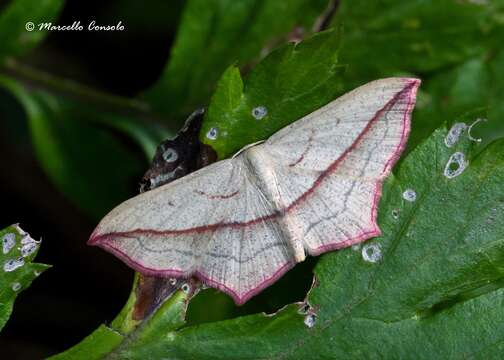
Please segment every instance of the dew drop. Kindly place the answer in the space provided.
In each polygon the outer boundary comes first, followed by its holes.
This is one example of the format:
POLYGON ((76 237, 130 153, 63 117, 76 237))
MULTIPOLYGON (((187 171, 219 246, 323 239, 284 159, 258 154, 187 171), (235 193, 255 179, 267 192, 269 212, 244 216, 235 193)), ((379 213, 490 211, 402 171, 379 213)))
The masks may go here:
POLYGON ((175 278, 169 278, 169 284, 172 286, 176 285, 177 281, 177 279, 175 278))
POLYGON ((252 115, 255 119, 260 120, 265 117, 268 113, 268 111, 266 107, 264 106, 259 106, 252 109, 252 115))
POLYGON ((361 244, 359 243, 357 244, 352 245, 352 250, 357 251, 359 251, 361 248, 361 244))
POLYGON ((367 244, 363 246, 362 251, 362 256, 365 261, 369 262, 374 263, 378 262, 381 258, 382 256, 381 252, 381 248, 379 244, 367 244))
POLYGON ((398 219, 399 217, 399 213, 400 213, 398 209, 393 209, 392 212, 392 216, 394 219, 398 219))
POLYGON ((2 239, 3 250, 3 254, 6 254, 14 247, 16 243, 15 234, 13 233, 8 233, 4 235, 2 239))
POLYGON ((444 140, 445 144, 447 147, 451 147, 455 145, 458 141, 462 133, 467 129, 467 125, 465 123, 461 122, 462 123, 455 123, 450 129, 444 140))
POLYGON ((450 179, 460 175, 465 169, 468 165, 468 161, 465 160, 465 155, 461 152, 457 152, 453 154, 452 154, 447 163, 444 170, 444 176, 450 179))
POLYGON ((312 328, 315 325, 316 321, 316 315, 312 314, 307 314, 304 319, 304 323, 308 328, 312 328))
POLYGON ((13 283, 12 283, 11 287, 13 291, 17 292, 18 291, 21 289, 21 284, 19 282, 15 282, 13 283))
POLYGON ((35 241, 30 241, 32 242, 25 243, 21 248, 21 255, 24 257, 26 257, 32 254, 38 249, 39 243, 35 241))
POLYGON ((10 259, 6 261, 5 260, 4 266, 3 268, 5 272, 11 272, 23 266, 24 264, 24 260, 21 256, 19 259, 10 259))
POLYGON ((190 288, 189 284, 185 283, 181 286, 181 290, 186 294, 188 294, 190 292, 190 288))
POLYGON ((36 270, 33 272, 36 277, 37 277, 42 273, 40 271, 36 270))
POLYGON ((213 140, 217 139, 218 135, 218 129, 214 127, 215 128, 212 128, 207 132, 206 137, 211 140, 213 140))
POLYGON ((405 200, 410 202, 414 202, 416 199, 416 192, 412 189, 406 189, 403 193, 402 195, 405 200))

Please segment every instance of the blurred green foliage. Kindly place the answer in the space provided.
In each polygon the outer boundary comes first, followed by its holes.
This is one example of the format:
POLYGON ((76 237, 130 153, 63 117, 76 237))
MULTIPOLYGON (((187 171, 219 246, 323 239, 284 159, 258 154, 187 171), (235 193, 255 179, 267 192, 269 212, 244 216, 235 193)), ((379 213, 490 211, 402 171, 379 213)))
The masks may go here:
MULTIPOLYGON (((165 304, 145 326, 122 328, 117 322, 104 326, 59 358, 100 358, 105 354, 118 358, 168 357, 173 358, 313 358, 317 353, 321 357, 407 357, 413 353, 421 357, 497 357, 504 332, 498 319, 503 316, 500 301, 504 266, 502 220, 502 202, 504 115, 504 52, 501 45, 504 34, 504 1, 434 0, 340 1, 330 24, 342 33, 341 38, 333 29, 310 37, 330 1, 188 0, 183 10, 169 58, 158 81, 137 98, 144 104, 139 114, 132 113, 131 99, 117 99, 56 78, 48 82, 45 76, 32 77, 19 66, 20 57, 42 41, 46 33, 24 31, 26 18, 34 22, 56 20, 63 1, 12 0, 0 13, 0 85, 14 95, 25 110, 32 143, 40 163, 52 181, 74 203, 96 219, 129 195, 127 185, 145 164, 144 155, 151 156, 157 143, 181 125, 183 119, 197 106, 206 105, 208 109, 200 136, 202 141, 214 147, 221 159, 230 156, 246 144, 261 140, 354 87, 374 79, 392 76, 414 76, 423 81, 414 115, 408 154, 386 184, 378 220, 385 235, 371 242, 379 244, 384 258, 377 264, 364 263, 360 253, 349 249, 325 255, 315 268, 320 285, 307 296, 316 313, 315 326, 309 329, 304 323, 308 315, 300 313, 297 305, 291 305, 273 316, 259 314, 221 321, 241 313, 225 295, 205 290, 190 304, 188 325, 180 293, 165 304), (470 145, 466 137, 457 147, 468 156, 470 166, 457 179, 447 180, 441 173, 453 150, 443 146, 444 123, 471 122, 484 117, 471 134, 484 140, 470 145), (414 204, 405 203, 400 194, 407 188, 415 188, 419 198, 414 204), (112 110, 86 104, 90 94, 96 101, 114 105, 112 110), (283 45, 289 38, 309 37, 303 43, 283 45), (259 106, 267 111, 259 120, 252 114, 259 106), (214 128, 218 130, 215 141, 206 136, 214 128), (144 119, 161 120, 161 126, 144 119), (126 331, 135 333, 123 341, 126 331), (396 210, 400 218, 391 217, 396 210)), ((300 287, 288 274, 286 283, 274 285, 265 292, 270 299, 284 299, 287 292, 299 293, 300 287)), ((248 312, 277 310, 280 304, 256 299, 246 305, 248 312)), ((297 266, 309 278, 310 267, 297 266)))
POLYGON ((56 18, 64 4, 64 0, 17 0, 9 2, 0 14, 0 61, 4 61, 7 56, 18 56, 26 53, 39 43, 48 34, 42 31, 27 31, 26 28, 28 21, 34 24, 51 20, 56 18))
POLYGON ((41 165, 57 187, 86 213, 98 220, 107 210, 130 195, 130 185, 139 181, 134 177, 143 170, 144 152, 151 157, 156 146, 163 138, 161 133, 156 134, 152 126, 139 126, 137 122, 125 117, 118 118, 117 115, 104 112, 98 112, 78 102, 53 95, 43 91, 28 91, 10 78, 0 76, 0 84, 12 92, 25 109, 34 149, 41 165), (131 135, 136 141, 136 152, 132 151, 129 138, 117 135, 122 132, 126 135, 131 135))
POLYGON ((287 34, 297 26, 303 27, 308 33, 315 20, 327 5, 327 0, 293 0, 289 1, 243 0, 190 0, 187 4, 183 13, 176 40, 171 50, 171 57, 158 82, 145 93, 146 97, 153 106, 173 121, 181 121, 197 107, 206 105, 217 81, 224 70, 231 64, 243 66, 259 59, 262 50, 267 51, 273 46, 286 38, 287 34))
POLYGON ((477 115, 487 117, 490 121, 477 130, 485 139, 482 148, 492 140, 504 135, 503 113, 499 93, 504 72, 502 65, 502 40, 504 36, 504 1, 438 0, 415 0, 409 1, 383 0, 377 1, 358 0, 354 1, 342 1, 332 24, 343 27, 345 35, 342 42, 341 61, 349 65, 345 77, 345 91, 376 78, 398 75, 419 76, 423 82, 414 117, 413 127, 409 142, 410 150, 446 120, 449 124, 468 118, 475 119, 477 115))

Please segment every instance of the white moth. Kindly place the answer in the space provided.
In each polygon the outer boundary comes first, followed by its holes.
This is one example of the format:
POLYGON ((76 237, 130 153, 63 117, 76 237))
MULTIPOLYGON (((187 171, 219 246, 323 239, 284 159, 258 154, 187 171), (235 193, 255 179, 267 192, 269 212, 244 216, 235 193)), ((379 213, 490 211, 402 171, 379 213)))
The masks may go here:
POLYGON ((113 253, 139 272, 154 276, 177 277, 196 276, 209 286, 217 288, 231 295, 237 304, 241 304, 274 282, 297 263, 303 261, 307 254, 315 256, 325 252, 350 246, 380 234, 376 221, 382 181, 387 175, 405 147, 410 128, 410 118, 420 80, 407 78, 389 78, 369 83, 337 99, 277 132, 262 144, 249 147, 231 159, 220 161, 156 189, 137 196, 119 205, 102 220, 90 238, 89 244, 97 245, 113 253))

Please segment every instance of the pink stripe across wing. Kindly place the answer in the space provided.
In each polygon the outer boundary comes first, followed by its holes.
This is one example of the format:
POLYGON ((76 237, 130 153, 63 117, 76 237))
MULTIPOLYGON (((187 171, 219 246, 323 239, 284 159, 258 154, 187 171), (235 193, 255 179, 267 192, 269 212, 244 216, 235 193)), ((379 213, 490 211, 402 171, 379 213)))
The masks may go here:
MULTIPOLYGON (((386 175, 400 155, 405 146, 410 127, 409 122, 410 113, 414 102, 416 91, 420 81, 408 79, 405 87, 400 91, 382 108, 376 112, 376 113, 356 139, 353 144, 344 151, 342 155, 337 159, 325 170, 320 174, 311 187, 290 205, 271 214, 243 222, 227 222, 217 223, 184 229, 171 230, 136 229, 125 232, 114 232, 96 235, 94 232, 87 244, 93 245, 105 239, 109 239, 114 236, 123 237, 132 237, 145 234, 150 235, 179 235, 193 233, 201 233, 210 231, 214 231, 221 228, 239 228, 249 226, 258 223, 285 216, 290 211, 301 204, 306 198, 312 194, 328 175, 336 171, 338 167, 345 159, 349 153, 353 151, 378 119, 401 98, 406 97, 408 103, 404 121, 403 132, 403 136, 397 148, 385 166, 382 174, 386 175)), ((377 186, 375 199, 373 206, 374 211, 372 217, 375 222, 377 205, 381 192, 381 186, 377 186)))

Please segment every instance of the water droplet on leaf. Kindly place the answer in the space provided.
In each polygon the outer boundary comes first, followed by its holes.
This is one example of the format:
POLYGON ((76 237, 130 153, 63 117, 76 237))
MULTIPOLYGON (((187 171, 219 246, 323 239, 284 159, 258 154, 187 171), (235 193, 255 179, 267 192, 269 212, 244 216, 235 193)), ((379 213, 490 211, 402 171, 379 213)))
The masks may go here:
POLYGON ((445 144, 447 147, 451 147, 455 145, 458 141, 462 133, 467 129, 467 125, 466 124, 462 122, 463 123, 455 123, 450 129, 444 140, 445 144))
POLYGON ((413 202, 416 200, 416 192, 412 189, 406 189, 403 193, 403 197, 406 201, 413 202))
POLYGON ((15 282, 13 283, 12 283, 11 287, 13 291, 17 292, 18 291, 21 289, 21 284, 19 282, 15 282))
POLYGON ((38 249, 39 243, 35 241, 31 241, 33 242, 29 242, 23 245, 21 249, 21 253, 23 257, 26 257, 32 254, 38 249))
POLYGON ((268 113, 268 111, 266 107, 262 106, 259 106, 252 109, 252 115, 255 119, 260 120, 265 117, 268 113))
POLYGON ((452 154, 447 163, 444 170, 444 176, 450 179, 460 175, 465 169, 468 165, 468 161, 465 160, 465 155, 461 152, 457 152, 453 154, 452 154))
POLYGON ((316 321, 316 315, 312 314, 307 314, 304 319, 304 323, 308 328, 312 328, 315 325, 316 321))
POLYGON ((6 261, 5 260, 4 266, 3 268, 5 272, 11 272, 23 266, 24 264, 24 260, 21 256, 19 259, 10 259, 6 261))
POLYGON ((207 132, 206 136, 208 139, 213 140, 217 139, 218 135, 218 129, 216 128, 212 128, 207 132))
POLYGON ((15 245, 16 243, 15 234, 13 233, 7 233, 2 237, 3 253, 3 254, 7 254, 15 245))
POLYGON ((374 263, 378 262, 381 258, 382 256, 381 252, 381 248, 379 244, 367 244, 363 246, 362 251, 362 256, 365 261, 369 262, 374 263))

